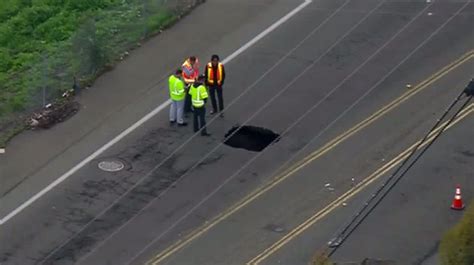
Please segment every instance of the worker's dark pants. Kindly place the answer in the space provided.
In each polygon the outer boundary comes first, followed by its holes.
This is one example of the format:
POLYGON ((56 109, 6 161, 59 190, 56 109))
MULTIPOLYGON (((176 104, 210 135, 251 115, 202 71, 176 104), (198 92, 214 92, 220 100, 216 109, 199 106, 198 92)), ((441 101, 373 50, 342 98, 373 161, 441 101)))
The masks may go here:
POLYGON ((209 89, 212 107, 215 113, 223 111, 224 107, 223 98, 223 91, 222 86, 214 85, 215 86, 210 86, 209 89), (219 105, 217 107, 216 96, 216 91, 217 93, 218 101, 219 105))
POLYGON ((191 95, 190 95, 187 93, 185 98, 184 111, 186 113, 192 112, 192 107, 191 109, 192 103, 191 105, 192 100, 191 99, 191 95))
POLYGON ((192 112, 192 102, 191 95, 189 95, 189 92, 190 86, 188 83, 186 90, 186 94, 184 106, 184 113, 188 113, 192 112))
POLYGON ((206 128, 206 123, 205 118, 206 110, 204 106, 203 107, 197 108, 193 108, 193 112, 194 120, 193 124, 194 126, 194 132, 196 132, 200 130, 198 129, 202 129, 201 134, 203 134, 207 133, 206 128))

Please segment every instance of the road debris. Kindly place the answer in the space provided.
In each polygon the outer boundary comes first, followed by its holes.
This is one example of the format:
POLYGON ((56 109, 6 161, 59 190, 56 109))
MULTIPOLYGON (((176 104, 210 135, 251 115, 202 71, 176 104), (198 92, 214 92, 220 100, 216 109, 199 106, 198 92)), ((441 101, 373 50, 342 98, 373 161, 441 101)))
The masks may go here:
POLYGON ((63 99, 46 105, 40 110, 34 113, 27 119, 26 123, 29 129, 46 129, 50 128, 54 125, 62 122, 69 118, 79 111, 79 104, 73 101, 73 90, 69 90, 63 93, 63 99))

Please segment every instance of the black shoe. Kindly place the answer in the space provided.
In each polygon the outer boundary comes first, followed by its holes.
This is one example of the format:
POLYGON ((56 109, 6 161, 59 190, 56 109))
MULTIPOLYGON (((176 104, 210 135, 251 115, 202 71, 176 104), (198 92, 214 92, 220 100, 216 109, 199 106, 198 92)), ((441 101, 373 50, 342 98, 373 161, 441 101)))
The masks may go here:
POLYGON ((189 125, 185 122, 181 123, 178 123, 179 128, 180 127, 183 127, 189 125))
POLYGON ((201 133, 201 137, 202 136, 208 137, 212 135, 206 132, 203 133, 201 133))
POLYGON ((175 124, 177 122, 175 121, 170 121, 169 124, 170 122, 170 126, 175 124))
POLYGON ((222 111, 219 116, 222 118, 224 118, 224 113, 222 111))

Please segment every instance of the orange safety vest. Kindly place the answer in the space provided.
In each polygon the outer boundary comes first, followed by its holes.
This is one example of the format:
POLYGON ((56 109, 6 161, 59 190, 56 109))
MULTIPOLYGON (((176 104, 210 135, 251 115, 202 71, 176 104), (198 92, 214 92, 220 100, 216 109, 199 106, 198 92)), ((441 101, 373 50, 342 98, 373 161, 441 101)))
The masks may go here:
MULTIPOLYGON (((214 69, 211 62, 207 64, 207 71, 208 81, 207 79, 208 84, 213 85, 214 83, 214 69)), ((217 70, 217 84, 221 86, 223 74, 223 67, 222 63, 218 63, 217 70)))
POLYGON ((194 68, 191 64, 188 58, 182 65, 183 72, 182 73, 183 78, 186 83, 194 83, 198 76, 199 76, 198 63, 198 59, 196 59, 196 64, 195 62, 194 68), (189 75, 188 75, 185 70, 185 69, 193 74, 189 75))

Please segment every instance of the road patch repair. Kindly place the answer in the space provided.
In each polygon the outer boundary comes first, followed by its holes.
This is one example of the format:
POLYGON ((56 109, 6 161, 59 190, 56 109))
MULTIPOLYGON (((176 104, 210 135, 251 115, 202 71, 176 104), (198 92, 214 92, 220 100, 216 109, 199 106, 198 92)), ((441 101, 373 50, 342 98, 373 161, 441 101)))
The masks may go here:
POLYGON ((225 135, 224 145, 225 144, 231 147, 245 149, 250 151, 259 152, 263 150, 275 141, 279 140, 280 135, 268 129, 260 127, 252 126, 240 126, 236 125, 229 130, 225 135))

